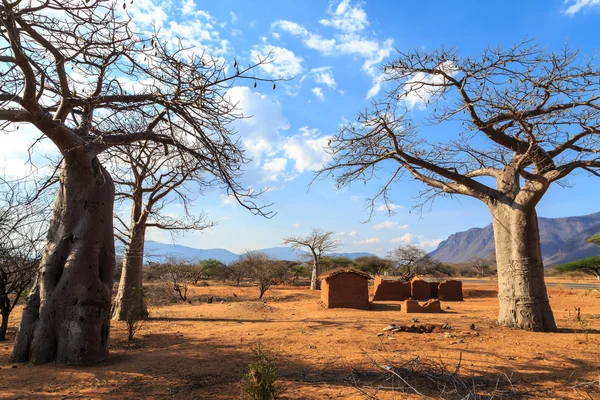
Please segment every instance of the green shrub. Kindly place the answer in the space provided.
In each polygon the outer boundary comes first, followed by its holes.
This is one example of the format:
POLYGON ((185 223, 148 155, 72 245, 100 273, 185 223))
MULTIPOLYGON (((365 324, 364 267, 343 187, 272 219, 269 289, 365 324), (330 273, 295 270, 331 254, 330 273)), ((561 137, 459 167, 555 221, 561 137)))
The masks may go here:
POLYGON ((278 379, 276 368, 273 362, 273 357, 260 344, 252 349, 252 357, 253 361, 249 364, 248 371, 244 376, 241 383, 241 393, 240 398, 243 400, 272 400, 279 399, 283 389, 274 383, 278 379))

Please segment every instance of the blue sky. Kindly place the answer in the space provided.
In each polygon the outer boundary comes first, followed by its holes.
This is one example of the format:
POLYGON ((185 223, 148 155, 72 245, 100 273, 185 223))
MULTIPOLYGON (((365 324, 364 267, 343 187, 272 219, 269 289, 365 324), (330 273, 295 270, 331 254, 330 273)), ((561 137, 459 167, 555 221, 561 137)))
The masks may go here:
MULTIPOLYGON (((224 248, 237 252, 280 245, 281 238, 287 235, 303 234, 313 227, 336 231, 345 251, 369 251, 382 256, 398 245, 412 243, 430 250, 451 233, 490 223, 491 217, 483 204, 469 198, 439 199, 428 212, 421 215, 412 210, 421 183, 406 181, 396 186, 393 193, 394 215, 378 210, 369 222, 364 200, 374 193, 378 182, 355 185, 351 190, 335 191, 333 181, 316 182, 308 192, 313 170, 328 160, 322 148, 341 123, 354 118, 378 93, 377 77, 380 62, 394 59, 395 49, 457 47, 463 55, 476 54, 489 45, 510 45, 528 36, 549 49, 559 49, 567 43, 588 56, 598 50, 598 26, 600 22, 600 0, 458 1, 431 0, 426 3, 409 1, 267 1, 135 0, 128 8, 137 30, 147 30, 154 23, 161 27, 162 36, 168 39, 183 38, 189 46, 203 49, 230 62, 235 58, 244 65, 271 50, 277 60, 259 73, 270 77, 292 79, 273 90, 266 84, 254 88, 243 86, 233 88, 229 95, 251 119, 238 122, 236 128, 253 161, 246 169, 244 184, 256 188, 270 188, 261 200, 265 204, 273 203, 272 210, 278 213, 272 220, 254 216, 216 190, 197 198, 194 207, 207 213, 218 225, 209 231, 180 234, 176 239, 179 244, 201 248, 224 248)), ((553 187, 538 206, 538 214, 544 218, 586 214, 598 211, 599 184, 584 173, 569 178, 572 188, 553 187)), ((19 168, 27 143, 14 143, 3 137, 5 168, 19 168)), ((151 230, 148 238, 170 243, 170 234, 151 230)), ((176 216, 179 207, 172 205, 168 211, 176 216)), ((441 133, 452 137, 453 131, 441 133)))

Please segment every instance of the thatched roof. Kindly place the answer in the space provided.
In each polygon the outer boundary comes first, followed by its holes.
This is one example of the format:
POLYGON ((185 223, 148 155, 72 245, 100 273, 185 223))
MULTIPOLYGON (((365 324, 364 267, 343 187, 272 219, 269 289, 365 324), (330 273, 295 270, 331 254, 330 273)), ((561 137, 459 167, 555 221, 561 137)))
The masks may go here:
POLYGON ((371 275, 365 272, 352 268, 338 268, 333 270, 332 270, 320 275, 319 279, 323 280, 323 279, 327 280, 331 278, 336 275, 346 273, 351 273, 364 277, 368 279, 372 279, 371 275))

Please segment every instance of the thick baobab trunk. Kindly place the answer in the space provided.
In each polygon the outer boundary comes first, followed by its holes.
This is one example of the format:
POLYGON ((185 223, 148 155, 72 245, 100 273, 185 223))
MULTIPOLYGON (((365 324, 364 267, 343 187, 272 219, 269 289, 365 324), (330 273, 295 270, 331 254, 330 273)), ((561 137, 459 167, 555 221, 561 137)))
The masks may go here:
POLYGON ((46 247, 40 265, 40 272, 23 313, 13 351, 13 360, 17 362, 75 364, 83 364, 101 361, 108 358, 110 321, 110 308, 115 260, 113 220, 114 184, 106 170, 99 165, 97 159, 92 159, 89 166, 73 165, 64 162, 61 166, 60 185, 50 225, 46 247))
POLYGON ((320 282, 318 278, 320 274, 320 265, 319 261, 316 257, 314 260, 312 273, 311 280, 311 284, 310 289, 313 290, 320 290, 320 282))
POLYGON ((112 320, 127 320, 130 312, 133 311, 139 316, 147 315, 147 311, 144 300, 142 290, 143 255, 144 251, 145 232, 146 228, 144 223, 136 224, 134 222, 130 234, 130 240, 126 250, 123 262, 120 282, 118 292, 113 304, 112 315, 112 320))
POLYGON ((501 204, 491 207, 496 251, 499 291, 498 295, 500 307, 498 325, 537 331, 556 331, 556 325, 547 294, 544 279, 544 269, 541 253, 537 215, 534 209, 526 210, 501 204))

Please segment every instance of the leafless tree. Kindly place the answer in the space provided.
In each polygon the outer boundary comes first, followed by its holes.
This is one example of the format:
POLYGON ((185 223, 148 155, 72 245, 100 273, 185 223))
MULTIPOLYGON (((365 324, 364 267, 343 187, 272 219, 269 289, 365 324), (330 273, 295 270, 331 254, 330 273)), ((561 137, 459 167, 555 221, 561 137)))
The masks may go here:
POLYGON ((358 121, 345 125, 330 143, 331 161, 318 176, 334 176, 339 188, 385 174, 384 183, 371 200, 379 199, 389 204, 389 190, 405 176, 420 181, 427 187, 421 194, 421 206, 441 195, 465 195, 481 200, 490 210, 493 219, 498 269, 500 310, 499 325, 538 331, 553 331, 556 326, 545 288, 536 207, 550 186, 578 170, 600 177, 600 71, 593 62, 567 47, 561 52, 551 54, 528 40, 509 48, 488 48, 479 56, 460 56, 457 49, 399 52, 397 59, 383 67, 384 81, 389 89, 384 97, 358 116, 358 121), (410 103, 424 102, 426 118, 410 111, 410 103))
POLYGON ((41 262, 41 279, 23 315, 13 352, 13 360, 39 364, 51 362, 79 364, 96 362, 108 358, 111 295, 115 264, 113 224, 114 181, 97 157, 109 148, 148 141, 168 146, 183 157, 189 157, 242 205, 257 214, 268 215, 264 208, 256 204, 257 192, 245 189, 239 182, 242 167, 247 161, 238 139, 229 124, 240 116, 225 94, 238 78, 261 80, 253 75, 256 66, 268 62, 262 59, 245 68, 236 61, 231 64, 162 39, 158 33, 148 37, 138 32, 132 33, 130 21, 122 17, 121 4, 110 0, 47 0, 42 2, 0 0, 0 127, 16 137, 15 124, 31 124, 56 145, 63 158, 60 168, 59 188, 50 225, 46 250, 41 262), (130 131, 130 120, 138 121, 139 130, 130 131))
POLYGON ((394 265, 393 273, 406 281, 412 280, 415 276, 420 275, 447 276, 451 274, 451 269, 447 266, 439 261, 432 258, 422 249, 413 245, 400 246, 389 253, 388 258, 394 265))
POLYGON ((264 294, 274 283, 282 278, 282 271, 284 275, 286 271, 286 265, 278 263, 271 257, 267 254, 263 252, 254 251, 252 252, 247 252, 240 257, 239 264, 245 270, 248 277, 257 283, 259 290, 259 299, 263 298, 264 294))
POLYGON ((197 266, 190 263, 176 258, 170 257, 163 263, 154 267, 160 277, 167 280, 181 301, 185 302, 189 301, 187 294, 189 286, 198 280, 198 276, 201 272, 201 269, 197 266))
POLYGON ((28 194, 28 186, 32 187, 33 183, 26 180, 10 180, 0 179, 0 313, 1 317, 0 332, 0 341, 6 340, 6 335, 10 314, 25 292, 29 289, 38 270, 45 233, 47 229, 47 218, 49 214, 46 210, 47 204, 45 195, 32 197, 28 194))
POLYGON ((121 148, 114 148, 104 154, 117 188, 116 199, 130 203, 130 216, 128 224, 116 211, 115 237, 125 245, 125 253, 118 292, 112 306, 112 320, 127 320, 130 309, 142 310, 139 314, 145 314, 142 286, 142 272, 144 256, 144 245, 147 228, 151 227, 171 231, 202 230, 215 225, 206 221, 204 212, 194 216, 190 210, 191 203, 194 199, 193 194, 208 184, 203 177, 203 165, 196 163, 190 156, 184 157, 174 149, 169 152, 169 146, 147 141, 121 148), (181 205, 182 212, 176 219, 164 212, 165 207, 174 202, 181 205))
POLYGON ((324 253, 336 250, 340 245, 340 241, 334 238, 334 231, 324 231, 320 229, 313 229, 307 236, 291 236, 283 239, 283 244, 297 249, 308 248, 313 260, 313 268, 311 280, 311 290, 320 290, 320 282, 317 277, 320 275, 320 264, 321 258, 324 253))

